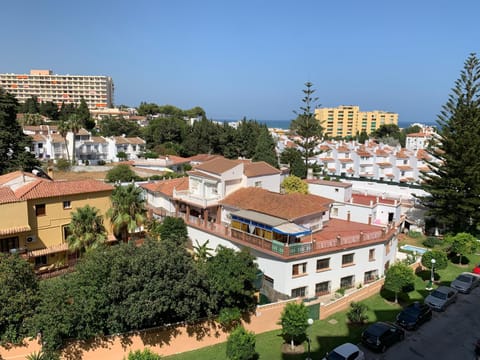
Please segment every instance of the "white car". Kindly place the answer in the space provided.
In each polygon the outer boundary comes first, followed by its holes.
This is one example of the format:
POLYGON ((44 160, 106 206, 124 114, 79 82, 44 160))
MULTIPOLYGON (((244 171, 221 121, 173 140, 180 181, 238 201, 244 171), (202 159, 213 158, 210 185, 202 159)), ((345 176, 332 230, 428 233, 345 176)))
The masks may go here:
POLYGON ((363 352, 355 345, 351 343, 346 343, 339 346, 330 352, 326 354, 323 360, 364 360, 365 356, 363 352))

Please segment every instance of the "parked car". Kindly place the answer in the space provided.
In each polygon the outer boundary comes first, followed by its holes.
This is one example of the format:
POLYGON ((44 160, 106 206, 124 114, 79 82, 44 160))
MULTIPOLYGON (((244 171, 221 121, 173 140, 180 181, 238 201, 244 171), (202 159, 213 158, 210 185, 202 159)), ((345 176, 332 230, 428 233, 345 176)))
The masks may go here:
POLYGON ((396 323, 401 326, 405 329, 410 330, 416 330, 419 326, 427 321, 431 320, 432 316, 432 311, 430 307, 426 304, 418 302, 414 302, 403 309, 397 316, 396 323))
POLYGON ((455 289, 462 293, 463 293, 467 294, 471 292, 471 290, 480 285, 480 275, 466 272, 462 273, 462 274, 458 275, 456 279, 455 280, 451 282, 450 286, 455 289))
POLYGON ((371 325, 365 330, 363 332, 361 338, 364 345, 376 351, 385 352, 387 348, 400 341, 404 339, 405 335, 405 331, 400 327, 392 323, 384 322, 378 322, 371 325))
POLYGON ((429 305, 433 309, 439 311, 444 311, 448 306, 456 301, 457 296, 458 292, 457 290, 447 286, 440 286, 425 298, 425 303, 429 305))
POLYGON ((480 264, 477 265, 477 266, 472 269, 472 273, 479 274, 480 274, 480 264))
POLYGON ((330 352, 326 354, 323 360, 364 360, 365 356, 363 352, 355 345, 351 343, 346 343, 339 346, 330 352))

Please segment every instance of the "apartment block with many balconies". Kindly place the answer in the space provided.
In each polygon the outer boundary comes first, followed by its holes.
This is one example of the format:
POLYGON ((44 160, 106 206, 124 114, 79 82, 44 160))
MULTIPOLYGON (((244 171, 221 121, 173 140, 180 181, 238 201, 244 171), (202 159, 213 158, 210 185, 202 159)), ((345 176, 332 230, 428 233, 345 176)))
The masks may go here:
POLYGON ((51 101, 59 106, 63 103, 70 103, 78 105, 83 97, 90 110, 109 108, 113 108, 114 94, 114 86, 112 78, 107 76, 93 75, 61 75, 53 74, 51 70, 31 70, 29 74, 20 74, 6 73, 0 74, 0 86, 15 97, 21 104, 33 96, 36 96, 39 102, 47 102, 51 101))

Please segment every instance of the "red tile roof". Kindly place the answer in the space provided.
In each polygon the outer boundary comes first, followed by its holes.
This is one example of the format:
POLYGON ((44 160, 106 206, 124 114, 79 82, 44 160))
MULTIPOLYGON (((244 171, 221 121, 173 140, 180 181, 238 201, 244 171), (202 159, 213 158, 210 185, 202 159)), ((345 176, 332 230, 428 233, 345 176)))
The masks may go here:
POLYGON ((9 203, 21 201, 21 200, 16 197, 14 192, 7 186, 4 186, 0 187, 0 204, 4 204, 9 203))
MULTIPOLYGON (((381 234, 382 230, 381 228, 377 226, 343 220, 337 219, 330 219, 323 227, 321 231, 318 231, 312 234, 312 239, 317 242, 334 239, 339 235, 342 237, 355 236, 362 232, 366 235, 371 234, 381 234)), ((382 236, 377 240, 385 240, 382 236)))
POLYGON ((114 187, 113 186, 96 180, 86 179, 87 180, 65 181, 48 181, 38 180, 26 185, 15 192, 15 195, 22 200, 31 199, 37 199, 61 196, 108 191, 113 191, 114 187))
POLYGON ((220 155, 202 154, 198 154, 186 159, 192 162, 205 162, 221 157, 220 155))
POLYGON ((143 188, 150 192, 163 194, 169 197, 173 196, 173 189, 180 190, 189 190, 189 181, 188 177, 181 177, 183 178, 178 178, 161 181, 139 185, 143 188))
POLYGON ((305 181, 309 184, 314 184, 323 185, 342 188, 347 188, 352 187, 352 184, 350 183, 338 181, 332 181, 317 179, 308 179, 305 181))
POLYGON ((253 162, 244 164, 244 174, 248 177, 252 177, 270 175, 274 175, 282 173, 280 171, 269 164, 263 161, 258 161, 260 162, 253 162))
POLYGON ((232 160, 221 157, 202 163, 195 167, 196 170, 200 170, 220 175, 225 172, 239 165, 239 162, 235 160, 232 160))
POLYGON ((329 205, 333 200, 310 194, 282 194, 271 192, 260 188, 252 187, 240 189, 229 195, 220 202, 221 204, 234 207, 238 209, 250 210, 292 221, 296 219, 311 215, 322 213, 329 210, 329 205))

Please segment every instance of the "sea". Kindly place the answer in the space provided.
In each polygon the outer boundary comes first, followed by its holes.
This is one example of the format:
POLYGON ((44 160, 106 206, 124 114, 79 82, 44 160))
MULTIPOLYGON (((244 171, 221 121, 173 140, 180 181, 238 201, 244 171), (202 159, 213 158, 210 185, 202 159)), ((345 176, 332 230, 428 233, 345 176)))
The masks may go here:
MULTIPOLYGON (((287 129, 289 129, 291 121, 292 120, 255 120, 259 123, 266 124, 268 128, 287 129)), ((399 128, 404 129, 402 128, 407 128, 414 123, 412 122, 404 122, 400 121, 398 124, 399 128)), ((426 125, 434 126, 437 124, 434 122, 423 123, 426 125)), ((234 122, 236 121, 230 120, 219 120, 222 122, 234 122)))

